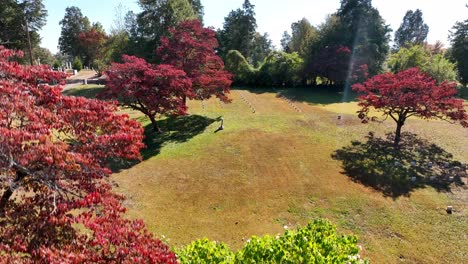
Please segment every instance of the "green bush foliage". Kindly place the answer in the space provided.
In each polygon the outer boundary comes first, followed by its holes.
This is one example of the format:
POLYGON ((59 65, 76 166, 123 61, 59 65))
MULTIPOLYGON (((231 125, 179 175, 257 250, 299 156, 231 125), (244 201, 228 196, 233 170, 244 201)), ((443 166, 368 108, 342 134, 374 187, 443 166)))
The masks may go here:
POLYGON ((236 84, 247 85, 256 85, 256 77, 258 70, 253 67, 239 51, 235 50, 230 50, 226 56, 225 63, 225 67, 230 73, 234 74, 234 81, 236 84))
POLYGON ((278 51, 273 51, 265 60, 259 71, 259 80, 261 85, 270 86, 295 86, 300 84, 302 79, 301 77, 303 69, 303 59, 301 59, 297 52, 289 53, 278 51))
POLYGON ((439 83, 446 81, 456 81, 457 76, 456 65, 448 60, 441 54, 432 54, 430 50, 420 45, 415 45, 409 48, 401 48, 398 52, 391 55, 389 59, 388 64, 392 72, 396 73, 413 67, 417 67, 422 71, 429 74, 439 83))
POLYGON ((286 230, 284 234, 275 237, 267 235, 262 237, 253 236, 238 252, 234 253, 224 243, 218 243, 205 239, 195 241, 178 251, 177 255, 181 263, 233 263, 237 264, 246 263, 289 263, 293 264, 300 263, 368 263, 360 258, 359 254, 359 247, 357 244, 357 237, 353 235, 345 235, 337 234, 336 227, 329 222, 325 220, 318 219, 304 227, 300 227, 295 230, 286 230))
POLYGON ((81 71, 83 69, 83 65, 81 59, 77 57, 76 56, 72 63, 72 68, 78 71, 81 71))

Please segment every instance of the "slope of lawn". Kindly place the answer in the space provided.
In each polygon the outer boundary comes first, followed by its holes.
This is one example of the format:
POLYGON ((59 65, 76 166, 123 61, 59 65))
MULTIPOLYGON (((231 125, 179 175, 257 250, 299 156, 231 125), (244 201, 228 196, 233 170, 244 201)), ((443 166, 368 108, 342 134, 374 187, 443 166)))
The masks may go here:
MULTIPOLYGON (((328 98, 313 91, 291 90, 281 92, 276 90, 232 90, 232 104, 223 104, 216 100, 189 102, 190 116, 159 121, 164 133, 158 136, 150 132, 149 122, 136 112, 126 111, 147 126, 146 144, 150 147, 142 152, 145 161, 114 173, 113 179, 118 186, 117 190, 127 196, 126 204, 130 217, 142 218, 153 232, 174 247, 184 245, 195 239, 205 237, 224 242, 235 248, 240 247, 250 235, 275 234, 281 232, 285 225, 292 227, 302 225, 317 217, 327 218, 337 225, 342 232, 358 234, 364 255, 374 263, 462 263, 468 259, 468 192, 465 177, 460 178, 454 170, 440 167, 428 168, 425 164, 430 161, 435 163, 447 162, 452 167, 468 162, 468 130, 445 122, 410 119, 402 130, 413 133, 407 136, 407 145, 412 146, 399 161, 405 164, 414 159, 421 165, 415 182, 411 181, 408 171, 395 165, 395 157, 378 138, 395 129, 392 121, 363 125, 354 114, 357 107, 350 94, 342 101, 343 93, 331 93, 328 98), (224 118, 225 130, 214 133, 220 124, 220 117, 224 118), (448 215, 444 210, 449 205, 454 206, 454 214, 448 215), (429 176, 437 176, 437 181, 428 181, 429 176), (375 132, 374 137, 366 138, 369 131, 375 132), (455 176, 450 182, 448 176, 455 176)), ((93 94, 92 87, 84 87, 84 95, 93 94)), ((79 88, 66 93, 82 96, 79 88)))

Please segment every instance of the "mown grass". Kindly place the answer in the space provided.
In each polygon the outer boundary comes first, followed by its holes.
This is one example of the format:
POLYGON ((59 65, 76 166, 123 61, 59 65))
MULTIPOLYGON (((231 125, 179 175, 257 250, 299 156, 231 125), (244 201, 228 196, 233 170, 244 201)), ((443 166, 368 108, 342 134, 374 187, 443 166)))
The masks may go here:
MULTIPOLYGON (((385 133, 394 131, 394 124, 389 121, 379 124, 362 125, 355 115, 356 102, 340 103, 334 99, 314 101, 314 95, 302 90, 296 98, 309 98, 295 103, 300 113, 273 90, 258 91, 232 90, 232 104, 222 104, 215 100, 189 102, 191 116, 161 121, 166 131, 161 135, 146 131, 148 149, 143 151, 144 161, 130 168, 114 174, 112 178, 119 186, 117 190, 127 196, 126 205, 129 209, 129 216, 143 218, 150 229, 158 236, 165 235, 170 245, 175 247, 183 245, 194 239, 204 237, 224 242, 237 249, 250 235, 274 234, 282 232, 283 225, 302 225, 317 217, 328 218, 343 231, 357 234, 364 249, 363 254, 375 263, 462 263, 468 259, 467 237, 468 231, 468 197, 466 186, 450 185, 445 191, 425 184, 401 193, 391 194, 355 180, 342 160, 332 158, 339 150, 346 151, 354 140, 366 144, 368 131, 375 131, 375 137, 383 137, 385 133), (219 125, 219 116, 224 118, 225 130, 215 133, 219 125), (447 216, 445 209, 448 204, 454 206, 455 213, 447 216), (241 97, 245 98, 255 109, 255 114, 241 97)), ((437 145, 452 155, 451 160, 468 163, 468 131, 462 127, 443 122, 412 119, 402 129, 437 145)), ((149 122, 134 112, 128 112, 146 126, 149 122)))

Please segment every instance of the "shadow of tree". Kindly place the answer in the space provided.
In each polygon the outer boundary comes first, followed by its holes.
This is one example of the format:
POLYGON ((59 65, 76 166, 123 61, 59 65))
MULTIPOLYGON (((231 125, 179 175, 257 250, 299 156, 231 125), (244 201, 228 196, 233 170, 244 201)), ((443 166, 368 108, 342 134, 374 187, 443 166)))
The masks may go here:
POLYGON ((155 133, 151 124, 145 125, 145 138, 144 143, 146 144, 146 148, 141 151, 143 159, 146 160, 158 154, 164 145, 170 142, 175 142, 180 143, 185 142, 204 131, 208 126, 218 120, 198 115, 185 115, 187 116, 171 117, 158 121, 158 125, 163 132, 161 133, 155 133))
POLYGON ((350 177, 354 181, 358 182, 382 192, 386 196, 396 198, 403 195, 408 197, 414 189, 431 186, 440 191, 451 191, 451 186, 462 186, 467 177, 466 164, 453 160, 452 155, 436 145, 417 137, 417 135, 410 133, 402 133, 402 140, 400 149, 393 149, 393 134, 387 134, 387 138, 380 138, 376 137, 370 132, 365 143, 354 141, 350 145, 336 151, 332 154, 332 158, 342 162, 343 173, 350 177))
POLYGON ((86 87, 82 87, 78 86, 80 87, 73 88, 66 90, 63 91, 63 94, 70 96, 83 97, 91 99, 95 99, 98 93, 100 93, 104 88, 104 86, 93 86, 89 87, 85 86, 86 87))
POLYGON ((346 89, 342 86, 328 86, 318 85, 320 86, 306 87, 280 87, 276 88, 268 87, 253 87, 237 88, 233 90, 246 90, 253 93, 257 94, 270 93, 275 93, 279 96, 283 96, 292 101, 303 102, 313 104, 329 104, 355 101, 357 97, 356 93, 351 91, 350 86, 346 89))
MULTIPOLYGON (((145 132, 144 133, 145 137, 144 141, 146 148, 142 149, 141 154, 144 161, 154 156, 159 154, 163 146, 168 143, 172 142, 183 143, 201 133, 212 123, 221 119, 214 119, 198 115, 185 115, 187 116, 171 117, 158 121, 158 125, 163 132, 159 133, 155 132, 151 123, 145 126, 145 132)), ((112 172, 117 172, 123 169, 127 169, 138 163, 138 161, 118 160, 109 161, 112 172)))

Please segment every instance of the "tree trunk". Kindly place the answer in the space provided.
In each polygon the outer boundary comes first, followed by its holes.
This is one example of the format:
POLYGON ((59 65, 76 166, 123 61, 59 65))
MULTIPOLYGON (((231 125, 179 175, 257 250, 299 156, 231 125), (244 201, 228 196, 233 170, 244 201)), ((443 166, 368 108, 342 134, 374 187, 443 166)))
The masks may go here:
MULTIPOLYGON (((0 216, 3 216, 4 214, 5 207, 11 197, 13 193, 13 191, 11 187, 8 187, 3 193, 1 198, 0 201, 0 216)), ((17 171, 17 176, 13 184, 17 184, 19 182, 25 177, 27 176, 27 174, 23 172, 17 171)))
POLYGON ((187 99, 186 95, 183 96, 183 100, 184 106, 188 105, 186 103, 187 99))
POLYGON ((149 116, 151 122, 153 127, 153 131, 159 133, 161 133, 162 132, 160 128, 158 127, 157 122, 154 116, 149 116))
POLYGON ((398 123, 397 121, 397 127, 394 140, 394 147, 397 148, 398 148, 401 138, 401 129, 404 123, 399 121, 398 123))

